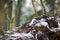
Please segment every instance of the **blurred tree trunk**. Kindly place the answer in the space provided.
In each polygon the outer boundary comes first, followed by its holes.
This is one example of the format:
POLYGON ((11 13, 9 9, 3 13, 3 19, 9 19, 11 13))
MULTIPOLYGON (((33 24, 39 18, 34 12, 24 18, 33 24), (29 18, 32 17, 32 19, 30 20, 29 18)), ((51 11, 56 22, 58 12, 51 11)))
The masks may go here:
POLYGON ((9 25, 10 25, 9 19, 11 19, 12 9, 12 0, 8 1, 10 0, 5 0, 4 10, 5 14, 4 12, 5 16, 5 26, 6 30, 10 29, 9 25))
POLYGON ((34 4, 34 0, 32 0, 32 4, 34 9, 35 15, 35 16, 39 16, 38 15, 36 8, 36 5, 34 4))
POLYGON ((16 12, 16 0, 12 0, 12 14, 10 22, 10 30, 11 30, 15 27, 17 26, 15 25, 16 23, 15 17, 17 16, 15 16, 16 12))
POLYGON ((55 16, 58 17, 60 17, 60 0, 56 0, 55 3, 55 10, 54 13, 55 11, 55 16))
POLYGON ((18 0, 17 3, 16 14, 16 27, 20 26, 20 17, 21 13, 22 3, 23 0, 18 0))

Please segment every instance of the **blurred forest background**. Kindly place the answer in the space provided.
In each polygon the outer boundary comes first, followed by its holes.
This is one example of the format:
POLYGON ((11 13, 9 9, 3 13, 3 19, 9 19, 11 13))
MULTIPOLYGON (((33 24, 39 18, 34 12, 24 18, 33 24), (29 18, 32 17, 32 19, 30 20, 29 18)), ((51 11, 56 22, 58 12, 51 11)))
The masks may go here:
POLYGON ((2 25, 4 29, 7 30, 11 30, 13 28, 17 27, 21 27, 24 23, 28 21, 34 17, 39 16, 43 14, 49 14, 56 17, 60 17, 60 0, 0 0, 0 26, 2 29, 2 25))

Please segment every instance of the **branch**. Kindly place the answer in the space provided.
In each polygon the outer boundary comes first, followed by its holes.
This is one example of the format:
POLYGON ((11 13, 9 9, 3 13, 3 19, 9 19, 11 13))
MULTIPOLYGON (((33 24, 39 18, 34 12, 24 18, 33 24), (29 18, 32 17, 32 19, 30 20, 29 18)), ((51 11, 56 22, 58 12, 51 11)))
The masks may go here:
POLYGON ((34 0, 32 0, 32 4, 35 12, 35 15, 38 16, 38 15, 35 4, 34 5, 34 0))
POLYGON ((40 0, 41 4, 43 8, 43 12, 46 13, 46 9, 45 8, 42 0, 40 0))

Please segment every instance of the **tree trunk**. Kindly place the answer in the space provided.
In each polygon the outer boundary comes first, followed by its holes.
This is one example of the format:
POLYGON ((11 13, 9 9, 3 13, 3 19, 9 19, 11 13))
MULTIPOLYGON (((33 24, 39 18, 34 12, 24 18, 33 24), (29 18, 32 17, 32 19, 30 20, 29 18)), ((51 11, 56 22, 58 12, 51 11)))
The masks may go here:
POLYGON ((8 1, 10 0, 5 0, 4 4, 5 2, 4 9, 5 14, 4 12, 5 18, 5 30, 11 29, 10 28, 9 26, 10 24, 9 20, 11 19, 12 9, 12 0, 8 1))
POLYGON ((21 13, 22 3, 23 0, 18 0, 16 11, 16 27, 20 26, 20 17, 21 13))
POLYGON ((11 29, 17 26, 15 26, 16 22, 15 18, 16 10, 16 2, 17 1, 13 0, 12 7, 12 14, 10 22, 10 30, 13 30, 11 29))

